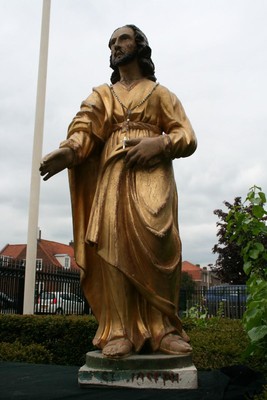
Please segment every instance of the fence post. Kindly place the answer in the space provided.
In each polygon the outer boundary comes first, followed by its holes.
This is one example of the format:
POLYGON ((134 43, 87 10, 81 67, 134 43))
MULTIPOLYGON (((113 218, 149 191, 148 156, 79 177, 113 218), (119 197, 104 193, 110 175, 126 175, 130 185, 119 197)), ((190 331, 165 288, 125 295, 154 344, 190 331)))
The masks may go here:
POLYGON ((18 310, 17 308, 18 314, 23 314, 24 293, 25 281, 25 266, 23 265, 19 265, 19 270, 18 289, 18 310))

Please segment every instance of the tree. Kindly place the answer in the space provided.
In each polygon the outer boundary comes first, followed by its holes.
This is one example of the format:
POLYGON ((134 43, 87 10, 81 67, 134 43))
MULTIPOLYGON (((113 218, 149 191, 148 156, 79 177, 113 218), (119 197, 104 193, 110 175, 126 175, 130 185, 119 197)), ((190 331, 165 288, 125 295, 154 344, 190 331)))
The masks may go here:
POLYGON ((234 284, 245 284, 248 278, 243 269, 243 259, 241 255, 241 249, 240 245, 236 242, 230 240, 230 236, 227 232, 227 217, 232 211, 241 207, 241 197, 235 197, 233 205, 225 200, 224 203, 228 210, 228 212, 225 212, 220 209, 214 210, 214 214, 217 215, 220 221, 216 223, 218 230, 217 234, 218 240, 218 244, 215 244, 212 250, 214 254, 217 253, 218 257, 216 261, 214 271, 216 271, 217 276, 222 280, 222 282, 234 284))
POLYGON ((192 278, 190 274, 184 271, 183 271, 181 275, 181 290, 185 291, 188 297, 192 297, 191 296, 194 292, 196 288, 196 284, 194 280, 192 278))
POLYGON ((187 307, 187 301, 191 299, 194 292, 196 288, 196 284, 189 273, 182 271, 181 276, 181 284, 179 296, 179 311, 185 311, 187 307))

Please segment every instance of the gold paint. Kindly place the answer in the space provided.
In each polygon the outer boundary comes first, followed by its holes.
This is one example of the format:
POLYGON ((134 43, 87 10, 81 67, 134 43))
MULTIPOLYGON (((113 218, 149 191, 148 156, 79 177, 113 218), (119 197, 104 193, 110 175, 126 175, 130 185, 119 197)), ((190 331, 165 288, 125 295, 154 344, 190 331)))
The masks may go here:
POLYGON ((168 90, 159 84, 154 91, 155 82, 143 79, 127 92, 119 82, 113 86, 119 100, 113 96, 109 85, 103 85, 93 89, 93 93, 83 102, 80 110, 69 126, 68 139, 60 146, 72 148, 75 154, 74 166, 69 169, 70 187, 72 203, 76 260, 82 270, 81 282, 86 296, 99 323, 99 327, 93 343, 102 349, 109 341, 126 336, 133 344, 134 351, 138 352, 147 340, 152 351, 159 349, 161 338, 172 331, 184 336, 177 312, 181 267, 181 246, 178 228, 178 201, 171 159, 190 156, 196 150, 196 139, 190 123, 179 100, 168 90), (163 152, 151 160, 151 166, 126 168, 124 160, 127 152, 133 147, 123 144, 126 130, 128 139, 158 138, 163 152), (125 120, 125 112, 120 102, 131 112, 130 121, 125 120), (164 140, 163 132, 168 135, 169 140, 164 140))

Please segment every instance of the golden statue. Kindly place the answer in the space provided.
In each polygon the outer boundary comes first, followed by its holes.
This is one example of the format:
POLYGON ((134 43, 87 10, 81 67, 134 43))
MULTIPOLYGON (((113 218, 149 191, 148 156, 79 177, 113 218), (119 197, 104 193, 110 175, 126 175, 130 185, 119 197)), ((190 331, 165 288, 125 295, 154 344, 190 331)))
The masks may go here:
POLYGON ((196 149, 195 134, 180 102, 174 94, 156 82, 150 48, 146 36, 135 25, 127 25, 114 31, 109 42, 111 52, 110 65, 113 70, 110 86, 106 84, 93 88, 92 94, 81 104, 81 108, 69 126, 67 140, 61 143, 60 148, 44 157, 40 167, 41 174, 46 180, 65 168, 69 168, 69 176, 73 218, 75 252, 76 260, 81 269, 81 282, 84 293, 99 324, 93 343, 101 349, 104 356, 112 358, 125 357, 133 353, 154 352, 183 355, 190 353, 192 349, 177 313, 181 270, 181 245, 178 228, 177 193, 171 159, 190 156, 196 149))

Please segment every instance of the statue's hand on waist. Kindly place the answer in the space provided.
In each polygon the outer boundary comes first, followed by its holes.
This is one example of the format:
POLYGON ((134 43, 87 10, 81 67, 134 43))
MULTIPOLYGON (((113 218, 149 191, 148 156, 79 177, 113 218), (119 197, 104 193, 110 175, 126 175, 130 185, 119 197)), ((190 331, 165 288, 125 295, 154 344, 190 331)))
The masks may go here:
POLYGON ((165 144, 162 136, 157 137, 150 137, 131 139, 126 140, 125 143, 126 147, 130 147, 125 157, 125 161, 126 167, 130 168, 136 166, 140 166, 147 167, 151 166, 151 160, 157 159, 159 161, 160 158, 165 159, 165 144))

